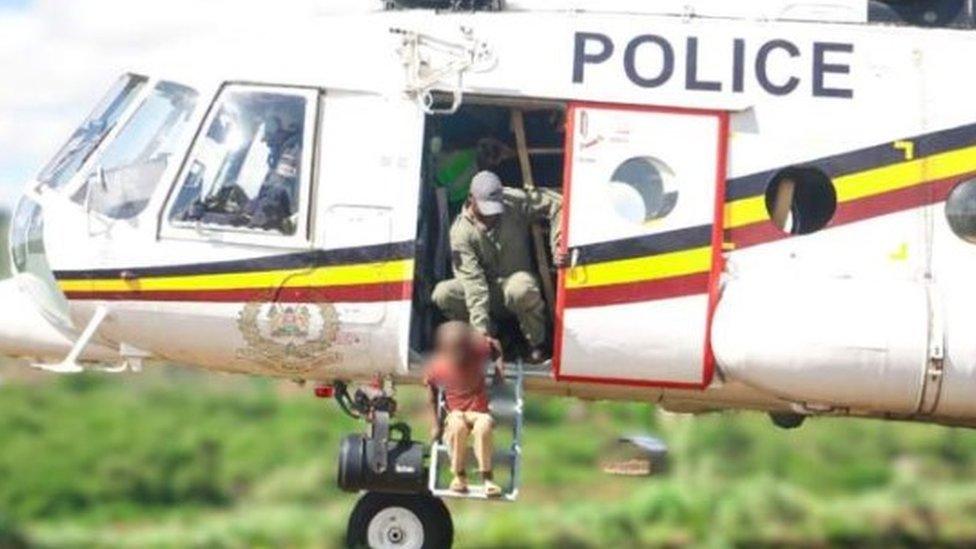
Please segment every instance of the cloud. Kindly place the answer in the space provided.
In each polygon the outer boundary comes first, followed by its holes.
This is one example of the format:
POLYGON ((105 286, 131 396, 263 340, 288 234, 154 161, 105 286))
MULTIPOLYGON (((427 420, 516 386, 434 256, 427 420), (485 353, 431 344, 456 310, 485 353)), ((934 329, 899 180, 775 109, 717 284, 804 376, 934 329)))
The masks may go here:
POLYGON ((285 0, 273 3, 262 0, 35 0, 29 3, 20 2, 0 10, 0 178, 0 200, 9 208, 11 197, 19 193, 25 179, 40 169, 118 76, 126 70, 139 67, 141 59, 166 55, 169 46, 175 41, 234 31, 247 32, 260 39, 269 25, 283 26, 328 12, 373 7, 363 0, 285 0))

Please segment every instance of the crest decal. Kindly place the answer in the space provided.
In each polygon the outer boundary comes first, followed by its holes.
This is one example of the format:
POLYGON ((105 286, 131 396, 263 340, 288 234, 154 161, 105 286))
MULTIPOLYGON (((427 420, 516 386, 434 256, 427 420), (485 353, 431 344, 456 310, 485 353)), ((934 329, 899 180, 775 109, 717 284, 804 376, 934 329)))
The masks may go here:
POLYGON ((307 373, 317 367, 339 362, 343 356, 333 348, 340 338, 338 313, 332 303, 301 303, 253 302, 246 304, 238 316, 238 327, 246 343, 245 347, 238 350, 238 357, 256 362, 278 372, 291 375, 307 373))

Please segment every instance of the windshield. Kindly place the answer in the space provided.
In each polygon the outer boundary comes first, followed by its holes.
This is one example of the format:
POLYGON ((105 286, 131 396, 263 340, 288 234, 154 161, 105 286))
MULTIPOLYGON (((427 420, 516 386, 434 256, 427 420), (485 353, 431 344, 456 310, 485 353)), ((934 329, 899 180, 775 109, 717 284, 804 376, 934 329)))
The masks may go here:
POLYGON ((186 145, 187 127, 196 103, 198 93, 191 88, 169 82, 159 82, 107 147, 96 167, 88 175, 83 185, 72 198, 79 202, 86 201, 90 209, 116 219, 131 218, 143 211, 164 174, 186 145))
POLYGON ((146 78, 132 75, 125 75, 118 80, 82 124, 72 135, 38 177, 39 181, 53 188, 59 188, 65 185, 81 167, 102 140, 111 130, 146 81, 146 78))

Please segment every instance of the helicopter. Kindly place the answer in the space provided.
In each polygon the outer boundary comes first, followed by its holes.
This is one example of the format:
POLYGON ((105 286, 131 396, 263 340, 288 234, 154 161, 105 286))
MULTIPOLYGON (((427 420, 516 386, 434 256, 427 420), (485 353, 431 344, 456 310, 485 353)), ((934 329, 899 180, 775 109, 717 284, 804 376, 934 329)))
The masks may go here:
MULTIPOLYGON (((562 195, 561 248, 569 263, 557 267, 541 242, 558 227, 541 224, 529 235, 547 309, 552 359, 536 365, 521 361, 519 331, 504 327, 509 379, 492 394, 492 412, 507 431, 501 461, 509 472, 502 503, 519 499, 523 402, 534 394, 653 403, 674 413, 761 410, 779 427, 796 428, 808 417, 831 415, 976 427, 976 344, 968 334, 976 323, 976 114, 970 97, 974 76, 949 61, 976 52, 974 5, 956 0, 910 2, 785 0, 752 3, 518 0, 487 2, 402 0, 376 3, 248 36, 219 34, 177 45, 194 63, 150 59, 122 75, 24 191, 13 217, 10 239, 14 276, 0 283, 7 312, 0 316, 0 352, 29 359, 36 368, 60 373, 137 371, 152 362, 300 381, 364 421, 366 430, 348 435, 340 449, 338 483, 362 495, 349 521, 349 544, 385 547, 449 547, 454 531, 444 498, 489 499, 476 489, 461 495, 444 488, 445 445, 417 440, 396 416, 396 385, 418 384, 441 315, 430 299, 435 284, 452 276, 447 231, 465 193, 438 181, 439 164, 491 140, 513 151, 498 172, 508 186, 562 195)), ((650 460, 660 459, 666 448, 653 438, 627 440, 650 460)))

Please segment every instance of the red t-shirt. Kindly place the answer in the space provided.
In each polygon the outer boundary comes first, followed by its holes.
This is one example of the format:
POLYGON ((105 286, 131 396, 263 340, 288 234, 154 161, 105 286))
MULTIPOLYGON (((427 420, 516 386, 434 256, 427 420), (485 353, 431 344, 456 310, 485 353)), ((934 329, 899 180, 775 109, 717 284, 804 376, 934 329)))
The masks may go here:
POLYGON ((485 364, 492 354, 491 347, 487 340, 482 338, 469 361, 463 364, 456 363, 446 356, 442 355, 435 356, 428 365, 425 377, 426 384, 440 387, 444 390, 447 408, 453 411, 459 411, 488 412, 488 396, 486 383, 485 364))

